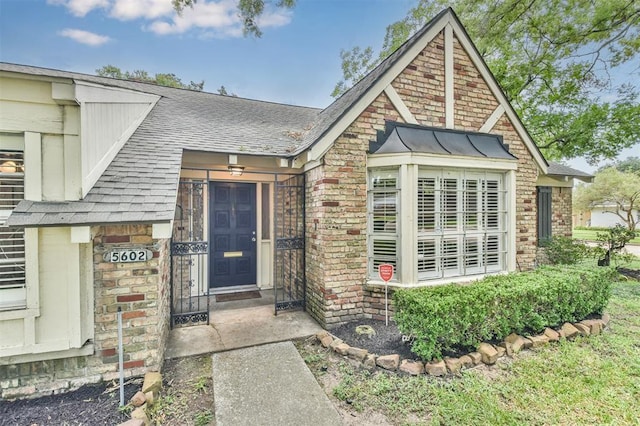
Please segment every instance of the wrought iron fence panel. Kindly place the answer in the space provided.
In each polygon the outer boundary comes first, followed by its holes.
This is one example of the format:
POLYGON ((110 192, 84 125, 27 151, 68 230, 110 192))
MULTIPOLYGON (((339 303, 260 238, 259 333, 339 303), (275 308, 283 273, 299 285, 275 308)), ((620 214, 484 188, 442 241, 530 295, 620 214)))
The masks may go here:
POLYGON ((280 311, 297 308, 305 308, 306 289, 305 264, 305 188, 304 175, 296 175, 280 180, 276 175, 274 213, 275 237, 274 276, 275 310, 276 314, 280 311))
POLYGON ((177 326, 194 325, 209 322, 210 300, 207 277, 207 264, 209 249, 209 244, 205 239, 206 197, 207 185, 205 180, 180 180, 171 248, 171 326, 177 326))

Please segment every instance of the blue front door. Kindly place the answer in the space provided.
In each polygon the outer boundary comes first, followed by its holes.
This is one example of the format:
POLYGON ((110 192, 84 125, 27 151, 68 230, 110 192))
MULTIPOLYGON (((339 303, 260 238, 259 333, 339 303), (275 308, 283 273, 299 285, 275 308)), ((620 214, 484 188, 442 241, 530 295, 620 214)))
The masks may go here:
POLYGON ((256 185, 251 183, 210 182, 209 212, 210 216, 210 287, 215 288, 237 286, 256 285, 256 185))

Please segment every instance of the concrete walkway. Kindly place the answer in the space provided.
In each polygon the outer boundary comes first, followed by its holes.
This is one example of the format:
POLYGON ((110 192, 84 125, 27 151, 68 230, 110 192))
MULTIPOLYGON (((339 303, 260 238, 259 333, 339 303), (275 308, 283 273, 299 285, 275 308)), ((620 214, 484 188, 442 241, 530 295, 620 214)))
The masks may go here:
POLYGON ((305 312, 301 311, 283 312, 275 316, 273 305, 221 310, 211 313, 211 324, 190 327, 176 328, 170 331, 165 357, 167 359, 224 351, 276 342, 281 342, 313 335, 322 330, 319 324, 305 312))
POLYGON ((213 354, 213 377, 216 426, 275 425, 290 425, 337 426, 343 424, 341 418, 291 342, 277 343, 213 354))

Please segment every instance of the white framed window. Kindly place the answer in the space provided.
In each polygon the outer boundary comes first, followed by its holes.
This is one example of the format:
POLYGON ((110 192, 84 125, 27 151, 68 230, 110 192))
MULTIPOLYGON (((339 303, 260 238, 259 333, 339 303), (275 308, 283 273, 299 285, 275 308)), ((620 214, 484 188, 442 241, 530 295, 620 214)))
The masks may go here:
POLYGON ((22 151, 0 150, 0 311, 26 308, 25 248, 24 228, 6 226, 6 221, 11 212, 24 197, 24 156, 22 151))
POLYGON ((400 168, 373 168, 369 170, 368 200, 369 239, 369 279, 378 280, 378 264, 390 263, 396 266, 397 280, 404 283, 428 282, 455 277, 461 277, 500 272, 508 270, 509 195, 506 172, 409 165, 406 173, 399 173, 400 168), (400 197, 400 188, 409 194, 400 197))
POLYGON ((445 169, 439 170, 420 168, 417 181, 417 269, 419 281, 440 278, 481 274, 501 271, 506 268, 506 236, 507 230, 506 193, 503 173, 471 172, 445 169))
POLYGON ((385 263, 392 264, 396 271, 398 266, 398 246, 399 198, 398 175, 397 170, 377 170, 369 174, 368 191, 368 230, 369 276, 378 276, 378 266, 385 263))

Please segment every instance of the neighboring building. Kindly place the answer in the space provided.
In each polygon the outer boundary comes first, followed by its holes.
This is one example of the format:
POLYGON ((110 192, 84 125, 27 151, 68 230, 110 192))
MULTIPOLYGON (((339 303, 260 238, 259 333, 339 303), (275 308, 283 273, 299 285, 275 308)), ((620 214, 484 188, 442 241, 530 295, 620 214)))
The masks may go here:
MULTIPOLYGON (((595 205, 588 213, 590 217, 590 221, 587 226, 594 227, 613 227, 617 225, 625 226, 625 229, 628 225, 616 212, 616 205, 599 204, 601 205, 595 205)), ((640 211, 634 209, 630 212, 636 219, 636 223, 640 223, 640 211)), ((622 215, 626 216, 626 212, 621 212, 622 215)))
POLYGON ((126 376, 160 368, 169 327, 208 321, 208 294, 271 287, 276 295, 276 311, 303 306, 322 325, 329 328, 351 319, 380 316, 385 288, 377 273, 378 264, 391 263, 396 268, 391 287, 410 287, 467 281, 487 275, 534 268, 540 238, 571 232, 571 190, 573 177, 589 179, 583 174, 545 161, 453 12, 447 8, 327 109, 298 107, 13 64, 0 64, 0 251, 0 384, 3 398, 67 388, 117 376, 117 310, 123 310, 126 376))

